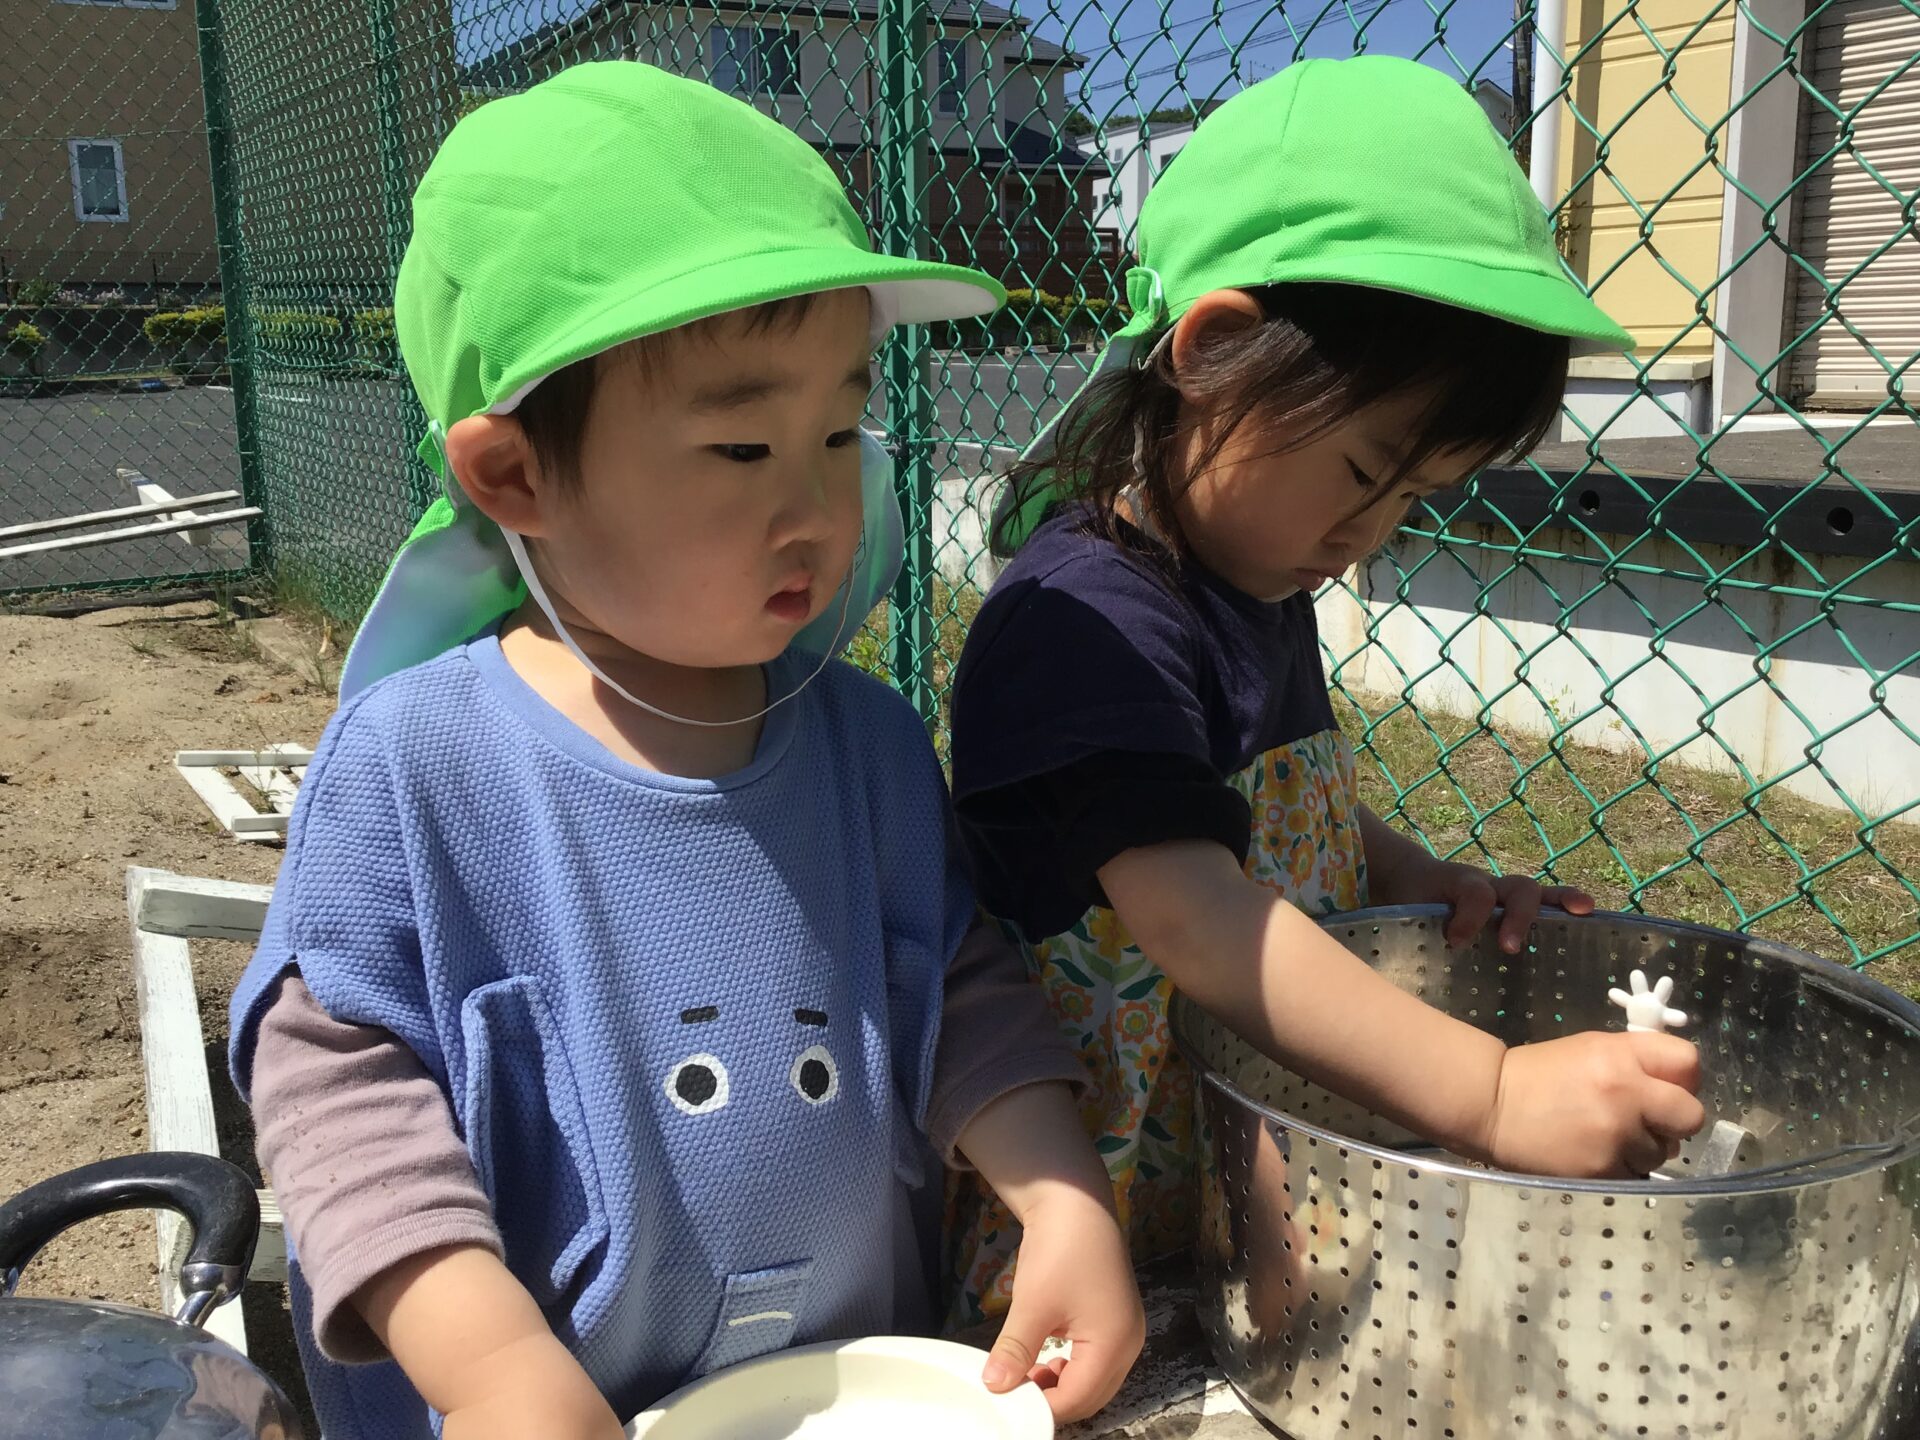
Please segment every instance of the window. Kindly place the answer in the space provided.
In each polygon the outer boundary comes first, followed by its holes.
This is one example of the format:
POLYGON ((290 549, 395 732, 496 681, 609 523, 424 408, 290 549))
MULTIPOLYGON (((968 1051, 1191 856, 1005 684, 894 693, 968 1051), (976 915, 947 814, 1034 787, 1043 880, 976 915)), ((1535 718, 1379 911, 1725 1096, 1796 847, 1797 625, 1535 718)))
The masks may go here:
POLYGON ((69 163, 76 219, 83 222, 125 222, 128 218, 123 158, 120 141, 111 139, 73 139, 68 141, 69 163))
POLYGON ((775 96, 800 94, 798 38, 787 32, 771 28, 743 26, 714 26, 710 32, 710 67, 712 84, 732 94, 775 96))
POLYGON ((964 114, 964 94, 966 87, 966 53, 964 39, 943 39, 938 42, 937 62, 938 66, 937 103, 939 113, 946 115, 964 114))

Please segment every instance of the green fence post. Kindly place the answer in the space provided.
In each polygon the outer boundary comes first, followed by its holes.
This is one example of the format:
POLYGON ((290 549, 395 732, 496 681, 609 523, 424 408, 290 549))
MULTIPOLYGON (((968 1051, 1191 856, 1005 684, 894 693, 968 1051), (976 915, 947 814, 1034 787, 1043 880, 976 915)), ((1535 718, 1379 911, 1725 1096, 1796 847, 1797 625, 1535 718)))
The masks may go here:
POLYGON ((254 571, 271 578, 274 572, 273 515, 262 473, 257 386, 246 251, 240 226, 241 202, 233 158, 233 122, 220 0, 197 0, 195 14, 202 78, 216 228, 216 238, 243 500, 264 513, 248 521, 249 560, 254 571))
MULTIPOLYGON (((389 293, 394 289, 410 235, 413 181, 408 163, 398 37, 395 14, 397 0, 368 0, 367 14, 374 60, 380 175, 384 207, 389 293)), ((417 519, 440 492, 439 481, 416 455, 410 442, 405 449, 405 469, 410 512, 417 519)), ((426 433, 428 420, 410 383, 399 385, 399 401, 406 434, 414 441, 426 433)))
MULTIPOLYGON (((931 338, 925 325, 900 326, 886 348, 884 368, 888 417, 896 464, 896 487, 905 513, 907 542, 903 568, 891 599, 892 678, 931 728, 938 720, 938 697, 931 679, 935 635, 931 522, 933 480, 929 453, 934 416, 931 392, 926 380, 931 338)), ((924 162, 930 146, 931 118, 924 74, 929 18, 929 0, 900 0, 878 8, 880 135, 877 186, 883 245, 892 254, 925 256, 928 242, 924 202, 924 162)))

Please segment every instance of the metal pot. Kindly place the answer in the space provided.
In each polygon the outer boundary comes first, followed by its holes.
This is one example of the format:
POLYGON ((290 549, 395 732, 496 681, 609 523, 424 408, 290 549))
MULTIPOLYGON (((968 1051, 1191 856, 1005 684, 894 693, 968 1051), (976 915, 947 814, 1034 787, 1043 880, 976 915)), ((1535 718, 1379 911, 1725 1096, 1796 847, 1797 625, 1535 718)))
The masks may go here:
POLYGON ((199 1154, 157 1152, 109 1159, 44 1181, 0 1206, 0 1440, 300 1440, 302 1429, 284 1393, 241 1353, 197 1326, 215 1306, 240 1294, 260 1227, 257 1197, 248 1176, 223 1160, 199 1154), (49 1240, 76 1223, 117 1210, 172 1209, 185 1217, 193 1234, 180 1277, 185 1298, 178 1319, 115 1304, 16 1297, 22 1269, 49 1240))
POLYGON ((1634 1182, 1575 1182, 1492 1172, 1443 1153, 1272 1063, 1194 1005, 1177 1003, 1173 1030, 1202 1080, 1201 1314, 1218 1361, 1252 1408, 1295 1440, 1398 1440, 1499 1435, 1673 1437, 1724 1435, 1746 1440, 1897 1440, 1920 1427, 1920 1007, 1860 975, 1785 946, 1728 932, 1628 915, 1543 915, 1524 954, 1507 957, 1490 941, 1449 953, 1442 907, 1398 907, 1329 918, 1322 927, 1406 991, 1513 1044, 1621 1024, 1605 996, 1635 968, 1673 976, 1704 1061, 1703 1099, 1713 1120, 1665 1176, 1634 1182))

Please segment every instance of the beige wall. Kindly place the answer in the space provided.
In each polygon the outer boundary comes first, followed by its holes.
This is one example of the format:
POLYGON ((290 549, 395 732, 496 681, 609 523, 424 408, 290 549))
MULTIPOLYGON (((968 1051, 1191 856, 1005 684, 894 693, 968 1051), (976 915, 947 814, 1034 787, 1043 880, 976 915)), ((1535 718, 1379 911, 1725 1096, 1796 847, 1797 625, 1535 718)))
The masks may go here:
MULTIPOLYGON (((1575 109, 1604 136, 1607 150, 1602 171, 1575 188, 1566 237, 1570 265, 1596 290, 1596 299, 1634 334, 1640 353, 1656 352, 1685 331, 1673 355, 1704 358, 1713 352, 1713 333, 1698 320, 1694 290, 1706 290, 1718 274, 1724 179, 1706 160, 1708 138, 1681 107, 1709 128, 1719 122, 1729 105, 1734 13, 1728 5, 1703 25, 1699 0, 1641 0, 1629 10, 1620 0, 1574 0, 1569 9, 1568 57, 1605 29, 1605 35, 1572 66, 1570 94, 1575 109), (1665 61, 1641 26, 1677 57, 1672 90, 1661 90, 1665 61), (1641 247, 1642 220, 1621 190, 1653 214, 1653 239, 1641 247)), ((1599 143, 1580 120, 1570 115, 1563 123, 1558 175, 1563 193, 1596 164, 1599 143)))
POLYGON ((172 10, 64 3, 60 0, 0 0, 0 169, 0 254, 13 281, 42 278, 64 283, 209 283, 219 277, 192 0, 178 0, 172 10), (76 219, 67 142, 69 138, 116 139, 122 147, 128 217, 125 223, 76 219))

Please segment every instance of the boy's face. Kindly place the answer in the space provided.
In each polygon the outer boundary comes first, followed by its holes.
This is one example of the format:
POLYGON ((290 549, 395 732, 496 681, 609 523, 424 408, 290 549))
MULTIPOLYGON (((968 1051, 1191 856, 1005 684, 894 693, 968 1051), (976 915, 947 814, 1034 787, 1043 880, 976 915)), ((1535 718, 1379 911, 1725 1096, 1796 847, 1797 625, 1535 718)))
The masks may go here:
POLYGON ((577 487, 543 487, 539 564, 570 608, 608 637, 657 660, 683 666, 720 667, 762 663, 780 654, 803 626, 837 601, 862 532, 859 429, 871 383, 868 294, 857 289, 820 294, 801 320, 750 331, 744 319, 725 318, 695 334, 666 336, 643 365, 617 355, 603 363, 582 436, 577 487))

